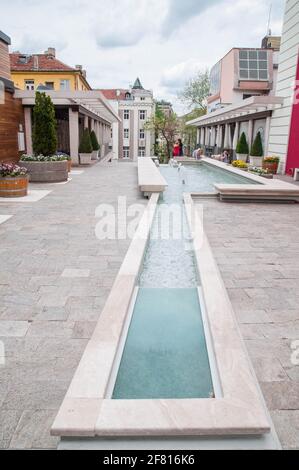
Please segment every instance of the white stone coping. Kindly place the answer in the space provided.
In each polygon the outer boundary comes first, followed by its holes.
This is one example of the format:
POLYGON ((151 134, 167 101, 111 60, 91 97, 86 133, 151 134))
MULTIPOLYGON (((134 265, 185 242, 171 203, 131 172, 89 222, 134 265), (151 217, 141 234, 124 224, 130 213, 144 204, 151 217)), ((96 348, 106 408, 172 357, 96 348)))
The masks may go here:
MULTIPOLYGON (((241 170, 225 163, 211 159, 212 158, 203 157, 201 161, 210 165, 232 173, 260 184, 237 184, 233 183, 229 184, 225 183, 215 183, 214 186, 218 193, 222 195, 238 197, 238 196, 255 197, 259 196, 269 198, 269 199, 274 198, 276 199, 280 197, 292 199, 294 197, 299 199, 299 187, 293 184, 277 179, 268 179, 243 170, 241 170)), ((196 196, 195 191, 192 195, 196 196)))
POLYGON ((141 192, 148 193, 155 193, 155 192, 159 193, 164 191, 168 185, 166 181, 153 161, 152 158, 146 157, 138 157, 138 185, 141 192))
POLYGON ((187 215, 193 237, 195 253, 200 276, 207 317, 211 334, 222 394, 219 398, 197 399, 158 399, 136 400, 115 400, 107 398, 110 379, 140 267, 142 262, 147 240, 158 200, 158 194, 153 194, 151 198, 112 289, 92 337, 88 344, 51 430, 52 434, 66 437, 99 436, 209 436, 232 435, 258 435, 270 432, 270 427, 244 347, 240 337, 231 304, 202 226, 201 218, 190 194, 184 196, 187 215))

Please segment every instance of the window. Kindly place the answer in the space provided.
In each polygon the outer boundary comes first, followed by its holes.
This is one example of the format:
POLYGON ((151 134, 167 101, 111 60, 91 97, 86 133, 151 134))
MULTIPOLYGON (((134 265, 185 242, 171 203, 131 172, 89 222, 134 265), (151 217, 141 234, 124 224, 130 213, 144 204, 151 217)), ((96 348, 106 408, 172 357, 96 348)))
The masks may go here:
POLYGON ((128 91, 125 95, 125 99, 127 100, 131 99, 131 95, 128 91))
POLYGON ((268 80, 268 60, 267 51, 257 50, 239 50, 239 79, 256 80, 268 80))
POLYGON ((68 79, 64 79, 60 80, 60 90, 70 90, 70 80, 68 79))
POLYGON ((145 133, 144 129, 140 129, 139 132, 139 137, 140 139, 144 139, 145 137, 145 133))
POLYGON ((139 112, 139 116, 140 120, 145 120, 146 118, 146 111, 144 110, 140 110, 139 112))
POLYGON ((113 139, 113 128, 111 126, 111 139, 113 139))
POLYGON ((145 97, 141 97, 140 100, 141 101, 145 101, 146 98, 145 97))
POLYGON ((139 157, 145 157, 145 147, 139 147, 138 153, 139 157))
POLYGON ((130 148, 128 147, 123 147, 123 157, 124 159, 128 159, 130 156, 130 148))
POLYGON ((124 110, 124 120, 129 120, 130 114, 129 110, 124 110))
POLYGON ((35 90, 34 80, 33 79, 31 80, 27 79, 29 80, 25 80, 25 89, 30 91, 35 90))
POLYGON ((221 66, 219 61, 217 64, 212 67, 210 74, 210 93, 211 95, 215 95, 219 93, 220 91, 221 71, 221 66))
POLYGON ((46 87, 51 90, 54 90, 54 82, 47 82, 46 80, 45 85, 46 87))
POLYGON ((124 130, 124 139, 128 139, 129 137, 129 130, 130 129, 126 128, 124 130))

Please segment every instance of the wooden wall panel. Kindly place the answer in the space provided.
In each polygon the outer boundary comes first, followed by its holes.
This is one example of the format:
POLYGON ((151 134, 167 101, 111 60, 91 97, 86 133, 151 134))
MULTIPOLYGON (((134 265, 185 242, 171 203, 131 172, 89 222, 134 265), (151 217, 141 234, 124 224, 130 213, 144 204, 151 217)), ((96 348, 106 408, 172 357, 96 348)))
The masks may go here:
POLYGON ((11 80, 10 69, 10 64, 8 50, 8 46, 4 42, 0 41, 0 77, 7 78, 5 79, 11 80))
POLYGON ((5 103, 0 105, 0 161, 11 162, 15 162, 19 160, 20 153, 18 151, 18 135, 19 125, 22 124, 24 130, 24 118, 23 107, 20 100, 14 99, 12 94, 8 92, 5 92, 5 103))

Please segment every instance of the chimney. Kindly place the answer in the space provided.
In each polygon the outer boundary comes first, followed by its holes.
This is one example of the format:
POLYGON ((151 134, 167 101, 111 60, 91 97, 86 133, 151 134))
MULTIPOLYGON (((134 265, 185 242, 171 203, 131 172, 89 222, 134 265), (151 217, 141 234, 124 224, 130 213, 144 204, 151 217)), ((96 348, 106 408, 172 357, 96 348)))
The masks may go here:
POLYGON ((52 47, 47 47, 49 48, 45 51, 45 55, 49 56, 47 57, 51 57, 55 58, 56 56, 56 49, 52 47))
POLYGON ((82 70, 82 74, 85 79, 86 79, 87 75, 87 74, 86 70, 82 70))
POLYGON ((77 70, 81 70, 82 72, 82 67, 83 69, 82 65, 76 65, 75 67, 77 70))
POLYGON ((38 57, 39 56, 35 55, 33 57, 33 68, 34 70, 38 70, 39 68, 39 62, 38 57))

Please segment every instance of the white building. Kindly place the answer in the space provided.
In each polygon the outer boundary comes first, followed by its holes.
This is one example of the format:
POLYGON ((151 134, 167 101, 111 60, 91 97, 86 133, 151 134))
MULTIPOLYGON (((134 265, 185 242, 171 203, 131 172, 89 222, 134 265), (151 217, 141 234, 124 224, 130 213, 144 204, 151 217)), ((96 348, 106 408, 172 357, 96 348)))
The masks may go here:
POLYGON ((286 3, 283 28, 280 53, 276 95, 283 98, 283 106, 277 106, 272 115, 271 122, 269 139, 268 152, 271 155, 276 155, 280 157, 280 170, 288 174, 293 175, 295 168, 299 168, 299 140, 298 136, 299 122, 298 97, 299 83, 299 0, 287 0, 286 3), (296 102, 294 99, 294 91, 295 92, 296 102))
POLYGON ((154 136, 153 132, 145 129, 145 124, 153 115, 155 111, 155 105, 152 91, 145 90, 141 84, 139 78, 137 78, 132 88, 128 89, 104 89, 100 90, 109 101, 119 116, 122 122, 113 124, 110 143, 115 159, 134 161, 139 157, 149 157, 153 154, 154 136))

